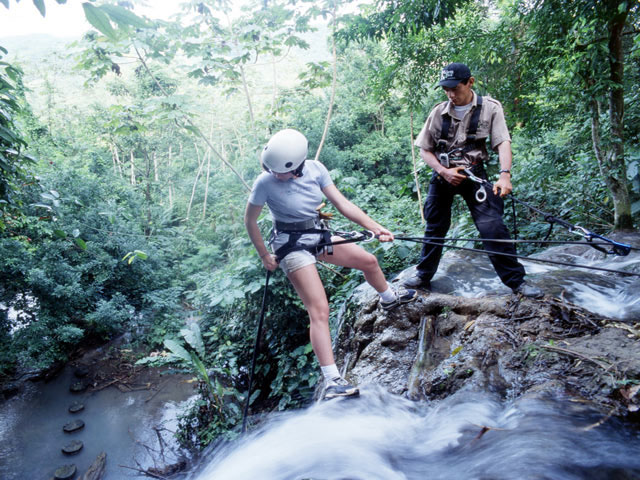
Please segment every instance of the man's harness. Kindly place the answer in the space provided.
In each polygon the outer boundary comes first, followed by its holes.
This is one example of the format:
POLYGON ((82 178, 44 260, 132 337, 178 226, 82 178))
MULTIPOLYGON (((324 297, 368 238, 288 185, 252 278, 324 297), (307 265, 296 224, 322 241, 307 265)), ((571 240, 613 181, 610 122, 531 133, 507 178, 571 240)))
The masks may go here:
MULTIPOLYGON (((446 168, 453 166, 460 165, 460 161, 464 158, 465 154, 471 150, 484 148, 486 138, 478 139, 476 136, 483 103, 483 97, 478 95, 477 98, 477 104, 472 113, 467 130, 464 145, 451 150, 447 150, 447 143, 452 121, 451 115, 446 112, 442 114, 441 134, 436 146, 436 152, 438 161, 446 168)), ((485 201, 487 197, 487 192, 481 183, 476 191, 475 197, 477 202, 481 203, 485 201)), ((481 168, 480 162, 474 162, 468 168, 464 168, 466 173, 477 167, 481 168)))

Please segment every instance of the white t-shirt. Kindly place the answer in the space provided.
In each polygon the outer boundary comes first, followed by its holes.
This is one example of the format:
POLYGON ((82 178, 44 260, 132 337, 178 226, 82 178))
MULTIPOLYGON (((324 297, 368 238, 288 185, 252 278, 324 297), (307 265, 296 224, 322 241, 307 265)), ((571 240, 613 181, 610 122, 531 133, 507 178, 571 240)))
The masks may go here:
POLYGON ((316 208, 322 203, 324 196, 321 189, 333 184, 327 169, 322 163, 314 160, 307 160, 303 169, 303 175, 297 178, 293 178, 286 181, 280 181, 272 174, 264 172, 255 180, 252 191, 249 197, 249 202, 254 205, 259 206, 267 205, 274 221, 291 222, 297 222, 315 218, 317 214, 316 208))

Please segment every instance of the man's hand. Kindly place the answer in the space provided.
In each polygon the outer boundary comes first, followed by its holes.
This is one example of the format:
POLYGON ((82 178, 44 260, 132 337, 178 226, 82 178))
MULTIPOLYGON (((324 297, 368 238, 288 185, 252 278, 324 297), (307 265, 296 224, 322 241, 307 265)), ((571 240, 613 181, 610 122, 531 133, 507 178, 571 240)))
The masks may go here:
POLYGON ((495 195, 500 195, 500 197, 504 197, 511 193, 513 189, 511 182, 510 175, 503 172, 500 176, 497 182, 493 186, 493 191, 495 195))
POLYGON ((449 183, 454 186, 457 186, 464 181, 467 177, 463 172, 466 167, 461 166, 457 167, 453 167, 444 169, 438 174, 443 178, 449 183))

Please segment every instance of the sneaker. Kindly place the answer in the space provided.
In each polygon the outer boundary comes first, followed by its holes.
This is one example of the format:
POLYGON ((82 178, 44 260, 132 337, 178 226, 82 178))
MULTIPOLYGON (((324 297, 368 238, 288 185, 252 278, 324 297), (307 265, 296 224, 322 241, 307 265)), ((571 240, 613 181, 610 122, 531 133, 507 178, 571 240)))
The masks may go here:
POLYGON ((340 397, 346 397, 359 396, 359 391, 358 387, 349 384, 346 380, 341 377, 337 377, 327 382, 327 383, 323 397, 324 400, 327 400, 340 397))
POLYGON ((380 301, 380 306, 385 310, 390 310, 401 304, 404 304, 413 301, 417 296, 416 290, 410 289, 405 289, 402 287, 397 287, 395 291, 396 295, 395 299, 389 302, 380 301))
POLYGON ((402 281, 402 285, 407 288, 419 288, 427 290, 431 289, 430 281, 416 273, 402 281))
POLYGON ((542 290, 536 286, 529 283, 525 281, 518 286, 512 289, 514 294, 520 294, 526 297, 531 298, 541 298, 544 294, 542 290))

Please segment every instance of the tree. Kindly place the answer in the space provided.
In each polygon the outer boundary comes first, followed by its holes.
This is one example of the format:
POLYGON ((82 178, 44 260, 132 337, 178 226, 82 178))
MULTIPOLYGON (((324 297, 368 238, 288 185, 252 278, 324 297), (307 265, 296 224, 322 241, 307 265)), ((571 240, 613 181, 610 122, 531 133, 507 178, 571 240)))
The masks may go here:
POLYGON ((538 64, 537 70, 546 70, 545 85, 540 85, 540 92, 551 96, 552 89, 583 105, 585 111, 590 111, 592 148, 602 177, 612 196, 614 208, 614 229, 629 229, 633 227, 625 155, 624 100, 626 88, 636 88, 625 82, 624 69, 625 59, 629 54, 639 33, 637 26, 640 9, 637 3, 621 0, 596 1, 592 0, 575 0, 568 2, 545 0, 534 3, 514 2, 514 8, 526 31, 521 55, 530 57, 529 62, 538 64))

